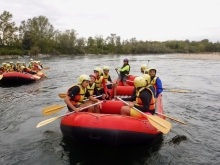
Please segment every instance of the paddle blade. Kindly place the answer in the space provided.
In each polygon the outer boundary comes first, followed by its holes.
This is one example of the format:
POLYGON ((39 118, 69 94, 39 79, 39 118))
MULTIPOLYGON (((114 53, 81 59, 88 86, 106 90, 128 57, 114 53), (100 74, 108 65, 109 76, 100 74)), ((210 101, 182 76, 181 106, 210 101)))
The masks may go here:
POLYGON ((42 109, 42 113, 45 117, 46 116, 59 112, 63 107, 64 109, 65 105, 52 105, 54 106, 50 106, 42 109))
POLYGON ((61 98, 65 98, 66 96, 66 94, 64 93, 60 93, 57 95, 61 98))
POLYGON ((42 75, 47 78, 49 77, 41 71, 38 71, 38 74, 42 75))
POLYGON ((39 124, 35 127, 38 128, 45 125, 50 123, 56 120, 62 116, 56 116, 58 117, 54 117, 43 121, 39 123, 37 123, 39 124))
POLYGON ((0 75, 0 81, 3 77, 3 75, 0 75))
POLYGON ((149 122, 156 128, 163 133, 166 134, 169 132, 170 132, 172 126, 171 123, 157 116, 146 115, 145 113, 145 115, 148 119, 149 122))
POLYGON ((49 70, 51 68, 49 67, 44 67, 43 70, 49 70))
POLYGON ((42 77, 40 77, 36 75, 31 75, 37 80, 38 80, 42 77))

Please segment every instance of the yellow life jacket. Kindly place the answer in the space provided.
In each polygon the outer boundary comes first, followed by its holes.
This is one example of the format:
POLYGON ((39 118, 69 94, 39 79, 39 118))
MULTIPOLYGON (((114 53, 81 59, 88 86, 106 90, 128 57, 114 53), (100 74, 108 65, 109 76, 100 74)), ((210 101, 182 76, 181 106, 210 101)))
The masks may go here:
POLYGON ((90 83, 87 87, 87 89, 91 96, 94 94, 95 85, 97 84, 93 83, 90 87, 90 83))
POLYGON ((149 111, 150 110, 155 110, 155 98, 153 93, 149 87, 151 86, 146 86, 148 87, 143 87, 138 91, 136 93, 136 104, 135 105, 139 106, 143 106, 142 100, 140 98, 140 94, 145 88, 146 90, 147 88, 148 92, 149 90, 152 96, 150 103, 149 111))
POLYGON ((103 76, 99 76, 101 77, 98 79, 96 79, 95 83, 98 90, 100 90, 102 88, 102 84, 103 76))
POLYGON ((102 75, 105 80, 105 83, 109 82, 108 81, 108 79, 110 75, 108 73, 107 75, 103 73, 103 75, 102 75))
POLYGON ((70 99, 70 101, 72 104, 73 105, 78 105, 82 104, 85 97, 85 94, 87 89, 82 87, 81 85, 72 85, 67 91, 67 96, 69 93, 71 88, 75 86, 78 86, 80 88, 80 92, 72 99, 70 99))

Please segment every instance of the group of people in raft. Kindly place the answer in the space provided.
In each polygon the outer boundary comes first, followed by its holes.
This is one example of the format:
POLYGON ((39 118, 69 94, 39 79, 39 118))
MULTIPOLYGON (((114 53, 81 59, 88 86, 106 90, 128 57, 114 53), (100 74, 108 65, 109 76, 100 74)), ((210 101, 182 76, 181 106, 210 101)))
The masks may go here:
POLYGON ((14 71, 18 72, 22 72, 22 73, 24 72, 32 74, 37 74, 37 71, 39 71, 43 69, 43 67, 40 61, 33 61, 33 59, 30 59, 30 63, 29 61, 28 67, 27 67, 25 62, 21 62, 17 61, 15 65, 13 62, 6 63, 2 63, 2 66, 0 68, 0 74, 2 74, 6 72, 14 72, 14 71))
MULTIPOLYGON (((127 81, 129 74, 130 70, 129 59, 123 59, 124 64, 120 69, 116 68, 114 69, 119 72, 119 76, 114 84, 109 74, 109 67, 104 65, 103 70, 98 67, 94 68, 94 73, 87 75, 81 75, 78 79, 78 84, 72 86, 67 90, 67 94, 64 100, 67 105, 69 111, 72 112, 72 111, 79 112, 82 108, 98 102, 103 99, 110 99, 116 100, 117 99, 116 95, 117 85, 121 80, 125 86, 127 85, 126 81, 127 81), (114 95, 111 99, 106 89, 111 89, 113 88, 114 92, 114 95), (100 100, 92 95, 100 96, 100 94, 103 96, 100 100), (83 101, 85 97, 89 99, 88 101, 83 101), (108 81, 112 84, 106 85, 108 81)), ((140 69, 143 74, 141 77, 136 77, 134 80, 134 88, 133 92, 131 96, 127 98, 122 98, 123 100, 128 102, 129 105, 121 106, 121 115, 125 115, 136 116, 136 111, 131 107, 134 107, 143 112, 147 112, 153 115, 155 112, 155 105, 156 99, 160 93, 161 94, 163 90, 162 85, 160 78, 156 76, 156 68, 148 68, 147 65, 143 64, 140 69)), ((88 112, 100 113, 100 104, 98 105, 92 106, 88 108, 88 112)))

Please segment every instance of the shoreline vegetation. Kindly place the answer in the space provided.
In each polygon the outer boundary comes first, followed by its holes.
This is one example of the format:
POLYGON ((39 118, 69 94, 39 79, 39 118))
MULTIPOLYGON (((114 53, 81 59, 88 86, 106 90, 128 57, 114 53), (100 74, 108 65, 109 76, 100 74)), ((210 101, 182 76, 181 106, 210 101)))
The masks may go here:
POLYGON ((21 21, 21 25, 17 27, 13 21, 12 22, 13 15, 7 11, 4 11, 0 16, 0 59, 4 59, 28 57, 34 58, 37 57, 44 57, 56 55, 87 55, 91 54, 102 55, 107 55, 111 54, 122 55, 130 54, 134 56, 144 54, 148 55, 171 54, 176 54, 180 58, 207 59, 218 59, 218 55, 215 53, 220 53, 220 42, 213 43, 206 39, 199 41, 190 41, 187 39, 183 41, 177 40, 172 40, 160 42, 160 41, 147 41, 138 40, 134 37, 129 39, 122 40, 120 36, 112 33, 105 38, 101 35, 91 36, 87 38, 79 37, 77 31, 73 29, 67 30, 63 32, 54 28, 54 27, 45 16, 40 16, 21 21))
MULTIPOLYGON (((182 53, 176 54, 177 53, 173 54, 169 54, 167 55, 175 58, 187 59, 202 60, 220 60, 220 52, 214 52, 212 53, 194 53, 180 54, 182 53)), ((53 55, 45 54, 40 54, 34 57, 23 55, 25 56, 17 55, 8 55, 0 56, 0 60, 9 59, 19 59, 28 57, 31 58, 42 58, 46 57, 55 56, 53 55)), ((67 54, 63 54, 61 55, 55 55, 56 56, 71 56, 67 54)), ((146 56, 149 55, 165 55, 163 54, 145 54, 146 56)), ((103 55, 101 54, 82 54, 85 55, 103 55)), ((135 54, 138 55, 142 55, 140 54, 135 54)))

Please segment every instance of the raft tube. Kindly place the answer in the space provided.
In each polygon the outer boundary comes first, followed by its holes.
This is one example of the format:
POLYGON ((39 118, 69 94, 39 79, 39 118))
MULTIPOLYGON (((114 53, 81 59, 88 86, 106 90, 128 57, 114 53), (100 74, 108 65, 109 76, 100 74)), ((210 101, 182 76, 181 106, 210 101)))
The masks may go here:
POLYGON ((4 85, 13 84, 17 85, 20 84, 24 84, 33 82, 40 78, 39 76, 32 75, 27 73, 15 72, 6 72, 8 73, 4 73, 2 79, 0 81, 1 84, 6 84, 4 85))
MULTIPOLYGON (((101 114, 84 112, 74 113, 70 115, 63 117, 61 121, 60 127, 62 132, 64 136, 69 136, 67 137, 73 138, 82 143, 95 144, 101 145, 120 146, 134 146, 149 145, 157 140, 162 137, 162 133, 152 126, 146 117, 136 118, 128 116, 124 116, 120 115, 120 109, 124 104, 119 101, 114 101, 110 100, 105 102, 107 103, 102 103, 101 114)), ((162 103, 157 104, 157 112, 164 114, 162 106, 161 108, 162 103)), ((162 99, 158 99, 158 102, 162 101, 162 99)))

